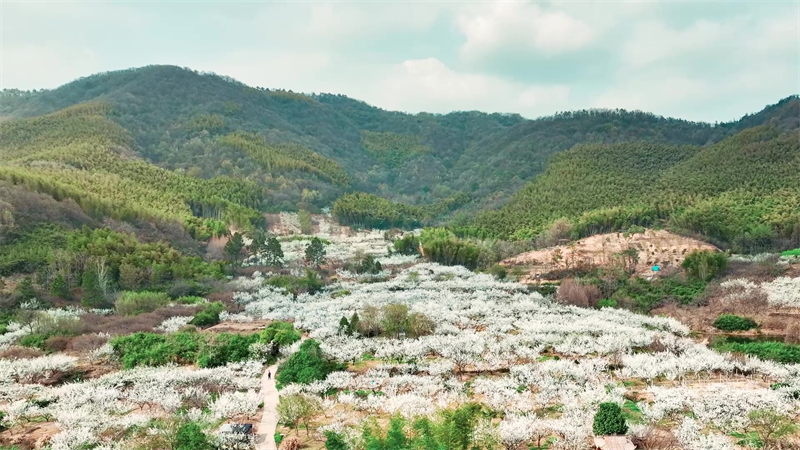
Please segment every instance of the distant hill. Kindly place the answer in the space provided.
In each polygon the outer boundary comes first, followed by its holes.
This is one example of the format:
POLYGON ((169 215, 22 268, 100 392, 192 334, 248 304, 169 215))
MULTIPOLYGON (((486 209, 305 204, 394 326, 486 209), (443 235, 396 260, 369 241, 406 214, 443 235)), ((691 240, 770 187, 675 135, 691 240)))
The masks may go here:
MULTIPOLYGON (((585 142, 609 143, 642 140, 649 142, 702 145, 719 141, 741 129, 739 122, 719 126, 666 118, 642 112, 612 111, 577 111, 529 121, 515 114, 488 114, 477 112, 456 112, 444 115, 424 113, 413 115, 383 110, 344 96, 327 94, 312 95, 250 87, 229 78, 171 66, 150 66, 141 68, 91 75, 52 90, 29 93, 5 91, 0 98, 0 115, 13 118, 31 117, 49 113, 81 103, 101 101, 111 107, 108 118, 129 131, 134 140, 133 151, 154 164, 203 178, 226 176, 246 179, 267 187, 272 194, 265 199, 272 210, 292 209, 304 201, 318 207, 330 206, 335 198, 351 190, 372 193, 391 200, 416 205, 434 203, 463 192, 474 200, 463 206, 473 210, 500 205, 528 181, 543 171, 549 156, 585 142), (254 153, 251 148, 231 144, 227 136, 242 131, 260 136, 262 149, 254 153), (309 157, 337 172, 337 182, 323 171, 308 169, 309 157), (307 163, 274 163, 294 151, 307 163), (264 147, 282 156, 264 156, 264 147)), ((741 120, 749 126, 757 125, 776 115, 767 110, 741 120)))
POLYGON ((130 223, 176 223, 200 239, 225 227, 248 228, 258 224, 263 212, 333 207, 341 219, 358 226, 416 226, 456 219, 471 233, 498 236, 534 236, 560 216, 577 219, 599 208, 659 207, 670 203, 669 215, 660 209, 656 216, 678 222, 675 207, 684 212, 682 224, 723 240, 733 231, 707 230, 691 223, 687 205, 700 208, 700 203, 795 186, 786 171, 793 169, 794 146, 785 151, 781 133, 798 129, 798 98, 792 96, 738 121, 716 125, 666 118, 638 111, 602 110, 568 112, 529 121, 516 114, 488 114, 474 111, 445 114, 408 114, 383 110, 341 95, 300 93, 251 87, 227 77, 171 66, 152 66, 86 76, 53 90, 27 92, 6 89, 0 95, 0 178, 9 184, 57 199, 71 198, 94 220, 112 219, 130 223), (759 176, 741 172, 759 166, 759 176), (503 207, 472 220, 478 212, 503 207), (754 133, 760 136, 755 143, 746 138, 754 133))
MULTIPOLYGON (((523 188, 501 209, 484 213, 464 227, 463 232, 477 235, 532 237, 541 234, 557 219, 564 217, 573 221, 576 234, 582 236, 627 228, 632 225, 648 226, 659 225, 701 235, 717 244, 740 251, 753 252, 796 247, 800 241, 800 132, 797 128, 786 130, 783 120, 769 120, 768 124, 746 129, 720 142, 704 146, 676 146, 643 142, 612 144, 582 144, 554 156, 545 172, 523 188)), ((790 104, 797 109, 797 99, 790 104)))

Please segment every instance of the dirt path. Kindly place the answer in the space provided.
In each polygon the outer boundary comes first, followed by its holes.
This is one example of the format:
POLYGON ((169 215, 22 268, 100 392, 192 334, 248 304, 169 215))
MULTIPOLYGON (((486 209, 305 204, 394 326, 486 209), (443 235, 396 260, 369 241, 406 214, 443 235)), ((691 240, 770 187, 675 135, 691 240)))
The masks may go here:
POLYGON ((275 386, 275 381, 274 377, 277 369, 277 364, 268 367, 262 376, 261 387, 261 391, 264 403, 262 418, 260 423, 257 428, 256 445, 256 450, 276 450, 277 448, 275 444, 274 437, 278 420, 277 406, 279 399, 278 391, 275 386), (272 377, 267 377, 269 372, 272 377))

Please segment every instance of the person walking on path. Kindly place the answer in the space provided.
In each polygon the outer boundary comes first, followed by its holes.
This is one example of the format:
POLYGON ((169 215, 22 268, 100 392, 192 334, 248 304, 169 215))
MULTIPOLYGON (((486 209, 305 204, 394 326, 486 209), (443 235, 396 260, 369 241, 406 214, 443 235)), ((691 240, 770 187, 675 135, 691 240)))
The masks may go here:
POLYGON ((277 369, 277 364, 267 368, 266 377, 262 376, 261 391, 264 401, 263 412, 261 421, 257 428, 256 445, 256 450, 277 450, 274 438, 278 420, 278 415, 276 407, 279 400, 279 396, 274 381, 271 377, 271 373, 277 369))

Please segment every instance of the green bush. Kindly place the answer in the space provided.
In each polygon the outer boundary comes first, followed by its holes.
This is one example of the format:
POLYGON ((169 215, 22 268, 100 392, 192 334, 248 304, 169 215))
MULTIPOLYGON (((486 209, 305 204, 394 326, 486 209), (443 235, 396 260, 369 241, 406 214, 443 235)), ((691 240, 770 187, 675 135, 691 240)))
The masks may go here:
POLYGON ((622 410, 616 403, 601 403, 598 411, 595 415, 593 425, 593 433, 598 436, 615 435, 623 435, 627 433, 628 429, 622 410))
POLYGON ((223 333, 213 337, 203 348, 197 357, 197 363, 199 367, 217 367, 222 366, 230 362, 237 362, 246 360, 251 356, 249 347, 260 339, 258 334, 243 335, 223 333))
POLYGON ((174 450, 213 450, 216 448, 208 438, 199 425, 195 422, 190 422, 181 426, 177 432, 174 450))
POLYGON ((275 432, 274 436, 274 440, 277 447, 279 447, 284 438, 284 436, 283 434, 279 432, 275 432))
POLYGON ((781 253, 781 256, 800 256, 800 248, 796 249, 790 250, 788 250, 781 253))
POLYGON ((175 302, 181 304, 192 305, 206 303, 207 301, 205 298, 197 296, 183 296, 176 298, 175 302))
POLYGON ((682 263, 682 266, 692 278, 704 281, 709 281, 722 274, 728 265, 728 258, 726 254, 714 251, 702 250, 695 250, 690 253, 686 257, 682 263))
POLYGON ((219 316, 225 309, 223 304, 219 302, 214 302, 209 304, 201 311, 197 313, 189 323, 190 324, 201 327, 206 327, 218 324, 220 320, 219 316))
POLYGON ((495 277, 500 280, 504 280, 508 275, 508 271, 506 267, 499 264, 495 264, 489 268, 487 272, 495 277))
POLYGON ((297 352, 293 354, 284 362, 278 368, 276 378, 280 384, 285 385, 292 383, 308 384, 314 381, 323 379, 330 373, 337 370, 342 370, 345 366, 329 360, 325 358, 320 349, 319 343, 313 339, 308 339, 301 344, 297 352))
POLYGON ((608 307, 613 308, 617 307, 618 303, 615 299, 611 298, 603 298, 605 299, 601 299, 597 306, 600 308, 608 307))
POLYGON ((716 340, 711 344, 716 351, 741 353, 754 356, 764 360, 771 360, 786 364, 795 364, 800 363, 800 345, 783 343, 774 341, 756 341, 742 340, 730 338, 716 340))
POLYGON ((314 294, 318 292, 324 287, 324 284, 315 271, 310 270, 306 270, 306 275, 303 277, 297 277, 290 275, 276 275, 267 279, 265 283, 270 286, 283 289, 295 297, 300 294, 306 292, 310 294, 314 294))
POLYGON ((736 331, 744 331, 749 330, 758 326, 756 322, 752 319, 738 316, 731 314, 723 314, 718 317, 713 324, 714 327, 720 330, 729 332, 736 331))
POLYGON ((343 437, 340 434, 333 431, 326 431, 324 435, 326 439, 325 442, 325 448, 328 450, 349 450, 349 448, 343 437))
POLYGON ((41 350, 46 350, 46 341, 51 337, 49 334, 41 333, 33 333, 24 336, 19 339, 18 344, 21 346, 33 348, 37 348, 41 350))
POLYGON ((407 255, 414 255, 419 254, 419 249, 420 243, 419 238, 415 235, 411 234, 407 234, 400 239, 396 239, 393 243, 393 247, 395 252, 400 254, 407 255))
POLYGON ((131 316, 153 311, 168 304, 170 300, 169 296, 163 292, 151 292, 149 291, 135 292, 126 291, 121 294, 115 305, 116 313, 122 315, 131 316))
POLYGON ((124 368, 128 369, 139 366, 158 366, 170 363, 188 364, 194 362, 204 342, 204 335, 196 333, 175 333, 168 335, 140 332, 125 336, 117 336, 109 342, 115 353, 119 356, 124 368))

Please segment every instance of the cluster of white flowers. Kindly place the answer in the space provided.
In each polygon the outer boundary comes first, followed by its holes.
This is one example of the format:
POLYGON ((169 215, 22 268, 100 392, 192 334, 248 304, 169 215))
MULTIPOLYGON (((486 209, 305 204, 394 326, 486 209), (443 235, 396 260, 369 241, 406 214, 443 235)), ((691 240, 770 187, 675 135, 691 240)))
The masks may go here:
POLYGON ((24 327, 20 324, 16 322, 10 322, 7 326, 7 330, 5 334, 0 334, 0 351, 8 347, 14 343, 19 339, 30 333, 30 329, 28 327, 24 327))
POLYGON ((174 316, 163 321, 154 329, 168 333, 177 331, 189 323, 193 318, 193 316, 174 316))
POLYGON ((0 399, 10 400, 5 408, 8 422, 18 423, 45 417, 55 421, 61 431, 52 438, 50 444, 53 449, 69 449, 98 444, 105 445, 100 436, 108 429, 126 429, 147 424, 153 417, 168 413, 173 413, 183 406, 192 407, 192 412, 208 406, 214 417, 223 418, 241 414, 251 415, 257 410, 261 400, 258 393, 263 364, 255 361, 231 364, 222 367, 201 369, 172 366, 152 368, 139 368, 111 373, 82 383, 70 383, 49 387, 38 384, 28 384, 37 377, 71 369, 76 362, 76 358, 63 355, 53 355, 28 360, 0 361, 0 399), (212 402, 211 390, 219 393, 217 400, 212 402))
POLYGON ((800 277, 795 278, 787 277, 780 277, 772 281, 759 284, 746 279, 735 279, 726 281, 720 284, 721 287, 730 289, 736 293, 735 295, 751 295, 760 289, 766 292, 769 303, 775 306, 779 306, 800 308, 800 277))

